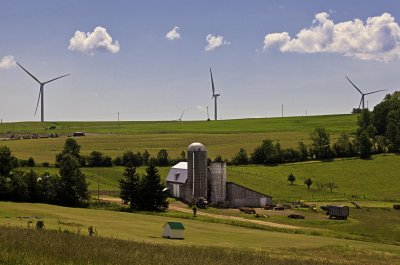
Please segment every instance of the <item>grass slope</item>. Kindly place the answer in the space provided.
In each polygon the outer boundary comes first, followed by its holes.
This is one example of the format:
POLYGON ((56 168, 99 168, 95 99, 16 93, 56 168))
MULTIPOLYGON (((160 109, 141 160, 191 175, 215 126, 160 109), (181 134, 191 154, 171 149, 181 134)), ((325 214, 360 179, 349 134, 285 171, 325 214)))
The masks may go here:
MULTIPOLYGON (((57 122, 55 130, 44 130, 53 123, 23 123, 3 124, 0 135, 8 131, 21 135, 35 133, 45 133, 54 132, 65 135, 74 131, 83 131, 93 133, 85 137, 77 138, 78 143, 82 146, 82 154, 87 155, 94 150, 101 151, 108 155, 114 157, 129 149, 142 152, 146 149, 154 155, 162 148, 166 148, 172 157, 177 157, 182 150, 186 150, 188 145, 193 142, 201 142, 206 145, 210 158, 219 155, 230 158, 241 148, 245 148, 249 153, 265 139, 280 140, 282 147, 296 147, 299 141, 308 142, 311 130, 316 127, 324 127, 332 134, 332 138, 336 137, 342 132, 355 132, 357 115, 331 115, 329 116, 292 117, 283 118, 251 119, 213 121, 208 122, 202 121, 174 122, 122 122, 119 127, 115 122, 57 122)), ((39 162, 54 162, 55 154, 61 150, 66 137, 52 139, 38 139, 2 142, 10 147, 16 156, 22 159, 33 157, 39 162)))
MULTIPOLYGON (((180 219, 168 217, 137 214, 97 210, 69 208, 42 204, 0 202, 0 225, 27 227, 27 222, 34 217, 40 217, 45 223, 47 229, 66 230, 74 233, 79 232, 85 234, 89 225, 95 226, 101 236, 132 240, 142 242, 180 246, 195 246, 211 248, 216 247, 243 248, 265 251, 276 256, 291 257, 304 255, 318 257, 318 259, 330 260, 336 255, 343 252, 343 256, 337 258, 338 261, 347 261, 347 254, 354 253, 352 260, 360 262, 364 260, 366 255, 379 256, 379 259, 374 258, 375 262, 386 261, 398 261, 400 256, 400 247, 389 245, 334 238, 329 238, 299 234, 291 234, 260 230, 215 223, 203 222, 188 219, 182 220, 186 228, 185 233, 185 240, 168 240, 161 237, 162 227, 165 222, 180 219), (290 249, 287 248, 290 241, 290 249)), ((18 248, 27 248, 26 244, 15 240, 0 240, 0 257, 5 254, 4 247, 10 247, 14 244, 20 244, 18 248)), ((68 239, 54 239, 60 244, 68 244, 68 239)), ((32 255, 34 251, 26 251, 32 255)), ((1 237, 5 234, 2 229, 1 237)), ((158 251, 156 255, 163 255, 158 251)), ((79 255, 88 255, 81 252, 79 255)), ((59 257, 65 258, 64 254, 59 257)))

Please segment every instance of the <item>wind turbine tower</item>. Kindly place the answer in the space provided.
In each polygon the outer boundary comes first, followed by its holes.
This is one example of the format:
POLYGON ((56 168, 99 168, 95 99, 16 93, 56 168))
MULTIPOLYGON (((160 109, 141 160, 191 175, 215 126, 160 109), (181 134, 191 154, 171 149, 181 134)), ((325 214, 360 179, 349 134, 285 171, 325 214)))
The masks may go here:
MULTIPOLYGON (((358 109, 359 107, 360 109, 361 105, 363 110, 365 107, 365 96, 368 95, 383 91, 387 90, 385 89, 379 90, 367 93, 363 93, 347 76, 345 76, 346 78, 352 85, 361 95, 361 98, 360 103, 358 109)), ((367 109, 368 107, 368 100, 367 102, 367 109)))
POLYGON ((48 83, 52 82, 63 77, 70 75, 70 74, 60 76, 45 82, 42 82, 37 79, 39 78, 37 78, 29 72, 21 65, 17 62, 18 65, 29 75, 36 81, 39 83, 40 87, 38 99, 34 115, 36 115, 37 110, 39 105, 39 100, 41 104, 41 122, 44 122, 44 85, 48 83))
POLYGON ((220 95, 221 94, 216 94, 215 92, 215 88, 213 78, 212 71, 210 67, 210 72, 212 88, 212 99, 214 99, 214 108, 215 120, 217 120, 217 104, 218 98, 220 95))

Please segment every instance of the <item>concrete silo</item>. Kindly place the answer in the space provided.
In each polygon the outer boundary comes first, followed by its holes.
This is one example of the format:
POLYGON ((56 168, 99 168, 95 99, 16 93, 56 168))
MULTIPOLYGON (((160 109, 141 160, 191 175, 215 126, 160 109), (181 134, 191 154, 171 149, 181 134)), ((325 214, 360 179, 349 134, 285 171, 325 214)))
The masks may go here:
POLYGON ((192 202, 198 198, 207 198, 207 175, 208 171, 207 166, 207 151, 204 145, 200 143, 193 143, 189 145, 187 152, 188 168, 188 176, 186 184, 186 202, 192 202))
POLYGON ((226 179, 227 181, 226 172, 226 163, 212 163, 210 166, 210 180, 209 185, 211 185, 211 190, 210 203, 213 205, 217 205, 217 204, 225 202, 226 198, 226 179))

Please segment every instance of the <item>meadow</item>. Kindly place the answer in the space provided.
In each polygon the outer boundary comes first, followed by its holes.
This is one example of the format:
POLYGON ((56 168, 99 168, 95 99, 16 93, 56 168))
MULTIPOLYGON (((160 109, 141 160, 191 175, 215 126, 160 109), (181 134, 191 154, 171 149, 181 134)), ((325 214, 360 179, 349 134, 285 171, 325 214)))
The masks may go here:
POLYGON ((65 136, 75 131, 83 131, 87 133, 86 137, 75 138, 82 147, 81 151, 83 155, 87 155, 94 150, 102 152, 113 157, 120 155, 127 150, 132 150, 136 152, 143 152, 146 148, 153 156, 162 148, 166 148, 172 158, 178 157, 181 152, 186 150, 188 145, 193 142, 200 142, 207 146, 209 157, 214 158, 218 155, 231 159, 241 148, 245 148, 249 154, 265 139, 269 139, 280 142, 283 147, 297 147, 299 140, 309 144, 310 132, 317 127, 325 127, 331 136, 333 142, 341 132, 352 133, 356 130, 357 115, 331 115, 327 116, 294 117, 258 119, 224 120, 217 122, 213 121, 155 122, 120 122, 120 126, 113 122, 68 122, 42 123, 36 122, 4 123, 0 129, 0 134, 4 137, 13 133, 20 136, 36 133, 57 133, 61 136, 57 138, 5 141, 0 143, 9 146, 18 158, 25 159, 33 156, 38 163, 48 162, 54 163, 56 153, 60 151, 65 141, 65 136), (56 126, 54 130, 49 129, 51 125, 56 126))
POLYGON ((133 259, 138 264, 159 264, 161 260, 179 257, 177 264, 250 264, 310 264, 394 264, 400 262, 400 246, 300 234, 280 233, 216 223, 204 222, 188 219, 181 220, 185 226, 185 240, 169 240, 161 237, 162 226, 166 221, 177 220, 170 217, 87 209, 77 209, 39 204, 0 202, 0 260, 2 264, 26 264, 27 259, 36 264, 72 263, 77 264, 127 264, 126 260, 133 259), (44 220, 46 230, 57 230, 55 231, 35 231, 31 228, 22 230, 16 227, 27 227, 30 220, 44 220), (98 237, 86 237, 88 226, 94 226, 98 232, 98 237), (124 242, 118 239, 130 240, 124 242))

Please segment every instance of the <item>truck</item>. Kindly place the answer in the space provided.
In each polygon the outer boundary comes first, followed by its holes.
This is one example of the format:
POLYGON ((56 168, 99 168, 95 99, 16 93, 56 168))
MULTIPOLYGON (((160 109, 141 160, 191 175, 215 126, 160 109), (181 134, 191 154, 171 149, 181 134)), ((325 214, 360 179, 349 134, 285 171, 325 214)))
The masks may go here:
POLYGON ((327 215, 329 215, 329 218, 332 219, 347 220, 347 219, 349 216, 349 207, 347 206, 342 206, 328 205, 327 208, 327 215))

